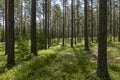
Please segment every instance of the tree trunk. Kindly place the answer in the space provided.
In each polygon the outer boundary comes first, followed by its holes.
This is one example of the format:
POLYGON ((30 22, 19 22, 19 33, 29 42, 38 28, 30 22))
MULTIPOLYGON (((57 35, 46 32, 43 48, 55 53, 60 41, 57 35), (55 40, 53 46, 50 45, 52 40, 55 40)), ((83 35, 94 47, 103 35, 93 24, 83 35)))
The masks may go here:
POLYGON ((8 50, 8 44, 7 46, 8 40, 7 34, 8 35, 7 33, 8 27, 7 23, 8 24, 7 20, 8 21, 7 15, 8 17, 8 3, 7 5, 8 1, 9 0, 5 0, 5 54, 9 53, 8 52, 7 48, 8 50))
POLYGON ((47 8, 48 2, 48 0, 45 0, 45 24, 44 28, 45 26, 44 30, 45 42, 45 49, 47 49, 47 37, 48 31, 47 33, 48 29, 47 31, 48 24, 47 20, 48 20, 47 14, 48 10, 47 12, 48 8, 47 10, 48 6, 47 8))
POLYGON ((8 28, 7 33, 7 40, 8 38, 7 47, 8 48, 7 51, 8 51, 7 54, 8 55, 7 58, 7 67, 10 68, 15 65, 14 54, 14 0, 8 0, 8 26, 7 30, 8 28))
POLYGON ((76 2, 75 4, 76 1, 74 1, 73 4, 74 6, 73 7, 74 13, 73 11, 74 20, 73 25, 74 23, 74 42, 75 46, 77 42, 76 39, 77 41, 76 37, 77 39, 76 34, 76 22, 75 24, 76 20, 76 5, 75 7, 76 2))
POLYGON ((73 16, 74 12, 73 8, 74 8, 73 4, 73 0, 71 2, 71 47, 73 47, 73 42, 74 30, 73 26, 75 25, 73 23, 74 19, 73 21, 74 14, 73 16))
POLYGON ((93 0, 91 0, 91 40, 93 43, 93 0))
POLYGON ((76 36, 79 37, 80 27, 80 22, 79 9, 80 2, 81 1, 77 0, 77 31, 76 36))
POLYGON ((65 37, 65 4, 66 6, 65 0, 63 0, 63 27, 62 38, 63 38, 62 43, 63 48, 64 46, 64 45, 65 39, 64 41, 65 37))
POLYGON ((117 23, 119 23, 118 28, 119 26, 119 43, 120 41, 120 0, 119 1, 119 20, 118 18, 119 22, 117 23))
POLYGON ((110 41, 112 41, 112 0, 110 0, 110 41))
POLYGON ((88 0, 84 0, 84 9, 85 13, 84 11, 85 16, 83 17, 85 17, 84 24, 85 28, 84 29, 84 36, 85 40, 84 44, 84 48, 87 52, 89 50, 88 41, 88 23, 87 14, 88 16, 87 6, 88 0))
POLYGON ((104 78, 108 80, 110 80, 107 67, 107 0, 100 0, 99 3, 99 28, 98 43, 98 62, 97 66, 98 64, 97 69, 97 73, 98 77, 104 79, 104 78))
POLYGON ((32 0, 31 8, 32 6, 31 13, 31 53, 34 53, 32 54, 37 55, 37 51, 36 38, 36 0, 32 0))
MULTIPOLYGON (((96 26, 96 31, 97 37, 99 33, 98 34, 99 26, 99 0, 97 0, 97 19, 96 23, 97 21, 96 26)), ((98 41, 98 37, 97 38, 97 43, 98 41)))
POLYGON ((52 1, 48 0, 48 49, 50 46, 50 18, 51 6, 51 2, 52 1))
MULTIPOLYGON (((115 43, 116 31, 115 33, 116 29, 115 31, 116 26, 116 22, 115 19, 116 15, 114 14, 116 14, 115 10, 115 6, 114 4, 113 11, 113 26, 114 24, 113 29, 113 40, 115 43)), ((113 1, 114 3, 116 2, 114 1, 113 1)))
POLYGON ((20 34, 22 34, 23 26, 23 4, 22 0, 21 0, 20 4, 21 2, 21 13, 20 20, 21 18, 20 26, 21 24, 20 29, 20 34))

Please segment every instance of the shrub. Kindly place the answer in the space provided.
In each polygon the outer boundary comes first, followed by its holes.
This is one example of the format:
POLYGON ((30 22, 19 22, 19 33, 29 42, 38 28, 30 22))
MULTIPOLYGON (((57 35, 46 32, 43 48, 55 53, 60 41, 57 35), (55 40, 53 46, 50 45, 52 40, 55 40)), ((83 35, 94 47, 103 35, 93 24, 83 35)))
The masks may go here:
POLYGON ((39 29, 38 31, 37 29, 37 49, 39 50, 40 48, 40 50, 45 48, 45 39, 43 30, 39 29))
POLYGON ((26 61, 31 58, 32 54, 30 52, 29 45, 29 41, 24 37, 26 36, 19 36, 17 43, 16 57, 16 60, 19 61, 26 61))
POLYGON ((89 71, 89 62, 90 64, 89 60, 90 61, 87 53, 83 51, 83 53, 76 53, 76 57, 78 61, 78 65, 80 68, 82 73, 88 73, 89 71))

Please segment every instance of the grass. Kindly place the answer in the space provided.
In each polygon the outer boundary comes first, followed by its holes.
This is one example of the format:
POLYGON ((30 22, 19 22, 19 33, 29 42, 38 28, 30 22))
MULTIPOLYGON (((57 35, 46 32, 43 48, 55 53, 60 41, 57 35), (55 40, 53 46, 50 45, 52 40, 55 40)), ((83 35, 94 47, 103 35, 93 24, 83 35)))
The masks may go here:
MULTIPOLYGON (((67 47, 61 47, 61 44, 54 46, 47 50, 40 50, 38 51, 39 55, 35 57, 35 56, 31 59, 27 61, 24 61, 18 64, 10 70, 4 69, 4 65, 6 64, 6 55, 5 57, 3 50, 4 50, 1 46, 0 49, 0 80, 99 80, 95 74, 97 66, 97 44, 95 43, 90 43, 91 49, 89 52, 84 51, 83 49, 83 45, 82 43, 77 45, 73 48, 69 48, 71 47, 68 45, 65 46, 67 47)), ((119 59, 120 55, 119 50, 120 46, 119 45, 120 43, 108 43, 108 67, 110 75, 112 79, 113 80, 120 80, 120 63, 119 65, 120 57, 119 59), (114 55, 116 56, 113 56, 114 55)))

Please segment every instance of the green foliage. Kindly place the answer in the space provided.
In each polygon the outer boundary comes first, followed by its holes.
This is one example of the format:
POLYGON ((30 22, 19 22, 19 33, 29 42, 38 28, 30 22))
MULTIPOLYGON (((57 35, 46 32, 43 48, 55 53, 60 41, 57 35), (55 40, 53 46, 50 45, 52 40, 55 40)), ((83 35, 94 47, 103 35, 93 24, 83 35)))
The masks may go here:
POLYGON ((1 40, 0 41, 3 42, 5 41, 5 33, 3 29, 1 32, 1 38, 0 36, 1 40))
POLYGON ((30 59, 31 59, 32 55, 30 52, 29 46, 30 48, 29 43, 29 41, 24 37, 26 36, 19 36, 18 41, 17 39, 17 43, 16 56, 16 61, 20 62, 18 61, 22 62, 20 61, 26 61, 30 59))
POLYGON ((0 43, 0 74, 3 73, 4 73, 4 71, 6 64, 6 58, 4 50, 4 44, 2 43, 0 43))
POLYGON ((110 69, 114 71, 119 73, 120 75, 120 65, 111 63, 109 66, 110 69))
POLYGON ((77 39, 79 41, 77 42, 82 42, 83 38, 80 34, 77 39))
POLYGON ((0 55, 0 74, 5 72, 4 71, 4 70, 6 66, 6 63, 5 60, 6 62, 5 57, 4 55, 0 55))
MULTIPOLYGON (((91 43, 91 47, 92 46, 94 47, 90 49, 92 49, 95 48, 92 52, 87 52, 83 50, 83 44, 80 44, 76 46, 74 46, 74 48, 67 47, 70 45, 66 45, 66 47, 61 47, 61 45, 54 46, 47 50, 40 50, 40 53, 38 50, 38 56, 33 57, 31 60, 22 62, 23 63, 19 64, 11 69, 12 70, 2 70, 3 68, 1 65, 4 65, 5 61, 5 56, 2 54, 0 54, 0 69, 2 71, 0 75, 0 80, 105 80, 103 79, 99 79, 96 74, 97 64, 96 65, 97 61, 95 57, 95 59, 92 59, 93 55, 92 57, 93 54, 97 54, 96 51, 95 52, 97 45, 95 44, 97 43, 91 43)), ((119 63, 112 62, 112 65, 108 60, 109 66, 109 71, 111 79, 112 80, 119 80, 120 74, 120 67, 119 63)), ((120 43, 114 43, 117 45, 120 43)), ((113 47, 117 47, 114 45, 114 46, 110 45, 113 47)), ((20 41, 24 42, 23 39, 20 41)), ((109 51, 109 47, 110 47, 109 45, 108 49, 109 51)), ((15 51, 18 51, 18 47, 17 50, 15 51)), ((20 54, 19 52, 17 55, 20 54)), ((110 54, 112 53, 108 53, 110 54)), ((113 55, 109 55, 111 56, 113 55)), ((29 46, 29 43, 28 44, 29 46)), ((29 48, 28 49, 29 51, 29 48)))
POLYGON ((110 80, 119 80, 120 78, 120 64, 118 63, 119 64, 115 63, 109 63, 109 67, 108 65, 110 77, 113 78, 110 80))
POLYGON ((37 31, 37 49, 40 50, 44 49, 45 47, 45 39, 43 30, 39 29, 37 31))
POLYGON ((41 56, 35 57, 31 60, 28 61, 30 62, 25 62, 22 64, 20 64, 12 69, 6 72, 0 79, 1 80, 43 80, 41 79, 46 80, 47 80, 47 76, 51 76, 51 72, 50 71, 49 66, 55 57, 55 55, 51 54, 50 55, 46 55, 39 57, 41 56))
POLYGON ((82 54, 82 52, 79 56, 79 58, 77 55, 78 63, 79 64, 81 69, 83 73, 88 71, 89 67, 88 64, 89 66, 89 59, 88 61, 89 57, 85 54, 82 54))
POLYGON ((78 69, 77 64, 76 64, 72 62, 65 62, 63 65, 63 71, 68 73, 71 74, 79 72, 78 71, 78 69))

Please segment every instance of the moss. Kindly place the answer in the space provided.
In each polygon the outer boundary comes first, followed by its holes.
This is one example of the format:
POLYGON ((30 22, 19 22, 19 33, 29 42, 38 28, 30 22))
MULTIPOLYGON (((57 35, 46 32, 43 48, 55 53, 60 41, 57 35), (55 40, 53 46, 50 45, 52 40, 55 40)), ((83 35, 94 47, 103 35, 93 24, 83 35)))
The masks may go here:
MULTIPOLYGON (((83 50, 83 43, 79 43, 78 45, 74 46, 74 48, 70 48, 70 45, 68 44, 67 43, 66 47, 61 47, 61 43, 58 44, 60 45, 50 47, 48 50, 42 50, 38 51, 39 55, 36 57, 34 57, 30 60, 22 62, 18 64, 10 70, 5 69, 1 68, 3 66, 6 64, 6 56, 5 56, 3 51, 0 51, 0 65, 0 70, 4 72, 0 73, 0 80, 98 80, 100 79, 96 76, 97 62, 97 58, 95 58, 93 60, 93 56, 95 56, 97 57, 97 43, 90 43, 90 44, 92 47, 90 52, 87 52, 83 50)), ((118 51, 119 47, 119 43, 115 43, 114 47, 113 44, 111 45, 110 46, 108 42, 108 64, 110 76, 112 80, 119 80, 120 78, 120 64, 115 61, 115 60, 119 60, 120 55, 119 55, 118 51), (113 55, 117 55, 118 56, 114 58, 116 59, 111 59, 114 57, 113 55), (109 48, 112 47, 114 48, 109 48), (110 61, 111 60, 111 63, 110 61)))

